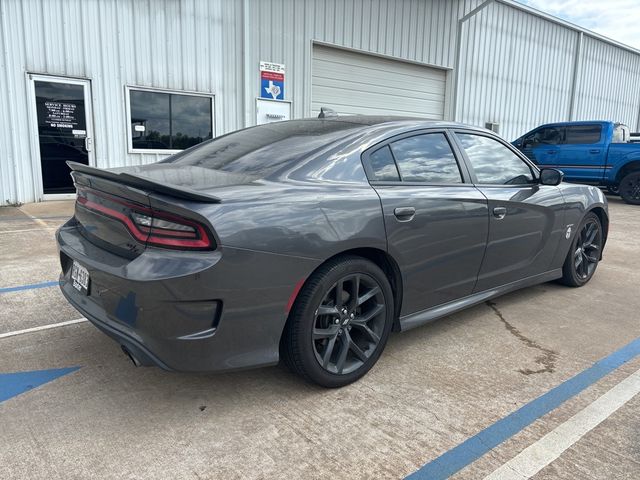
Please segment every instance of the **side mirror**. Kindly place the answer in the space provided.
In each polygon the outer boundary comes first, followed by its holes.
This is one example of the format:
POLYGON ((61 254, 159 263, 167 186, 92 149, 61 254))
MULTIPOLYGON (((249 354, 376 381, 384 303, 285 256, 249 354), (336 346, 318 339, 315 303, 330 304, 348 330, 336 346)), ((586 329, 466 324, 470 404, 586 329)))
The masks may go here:
POLYGON ((513 143, 514 146, 519 149, 522 148, 523 148, 523 141, 521 138, 516 140, 513 143))
POLYGON ((564 175, 562 171, 552 168, 543 168, 540 172, 540 176, 539 183, 543 185, 557 186, 563 181, 564 175))

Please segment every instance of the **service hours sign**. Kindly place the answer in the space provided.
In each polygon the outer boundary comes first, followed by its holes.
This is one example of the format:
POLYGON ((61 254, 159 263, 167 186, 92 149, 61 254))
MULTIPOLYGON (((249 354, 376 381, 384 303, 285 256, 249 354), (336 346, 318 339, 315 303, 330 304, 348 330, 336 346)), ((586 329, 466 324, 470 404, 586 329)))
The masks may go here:
POLYGON ((73 129, 80 123, 76 117, 76 104, 72 103, 65 103, 49 101, 45 101, 46 116, 45 121, 50 127, 57 128, 62 128, 73 129))

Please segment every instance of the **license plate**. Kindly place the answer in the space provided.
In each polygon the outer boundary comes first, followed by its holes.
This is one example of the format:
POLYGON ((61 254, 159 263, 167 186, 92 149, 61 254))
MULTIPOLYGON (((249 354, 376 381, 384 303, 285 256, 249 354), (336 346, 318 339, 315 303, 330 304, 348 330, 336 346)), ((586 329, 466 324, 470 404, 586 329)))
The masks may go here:
POLYGON ((72 283, 74 288, 75 288, 80 292, 86 295, 88 293, 89 281, 89 273, 87 269, 78 263, 79 262, 74 261, 72 266, 71 275, 72 283))

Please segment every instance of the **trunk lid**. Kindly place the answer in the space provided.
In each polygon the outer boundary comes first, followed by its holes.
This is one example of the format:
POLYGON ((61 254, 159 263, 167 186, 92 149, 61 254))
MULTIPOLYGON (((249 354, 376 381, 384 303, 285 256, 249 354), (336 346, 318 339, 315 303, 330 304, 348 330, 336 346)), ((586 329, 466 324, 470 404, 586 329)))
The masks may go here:
POLYGON ((91 242, 104 249, 123 257, 134 258, 141 254, 149 244, 162 247, 175 248, 213 249, 207 226, 202 223, 202 219, 185 218, 183 212, 158 211, 153 208, 150 194, 159 193, 178 199, 200 202, 216 203, 220 201, 217 197, 197 192, 187 187, 127 173, 99 169, 69 162, 77 192, 75 208, 75 219, 80 233, 91 242), (179 241, 178 246, 172 244, 179 241))

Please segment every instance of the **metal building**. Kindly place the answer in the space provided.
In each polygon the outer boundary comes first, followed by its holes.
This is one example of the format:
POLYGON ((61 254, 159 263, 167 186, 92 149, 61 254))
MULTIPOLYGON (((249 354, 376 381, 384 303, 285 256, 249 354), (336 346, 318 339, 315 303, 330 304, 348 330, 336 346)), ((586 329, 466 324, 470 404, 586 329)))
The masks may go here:
POLYGON ((450 119, 483 126, 489 124, 509 140, 543 122, 584 119, 613 119, 640 130, 639 51, 509 0, 0 0, 0 205, 62 197, 71 190, 64 160, 75 160, 106 168, 152 162, 213 136, 258 123, 315 115, 323 105, 342 113, 384 113, 450 119))

